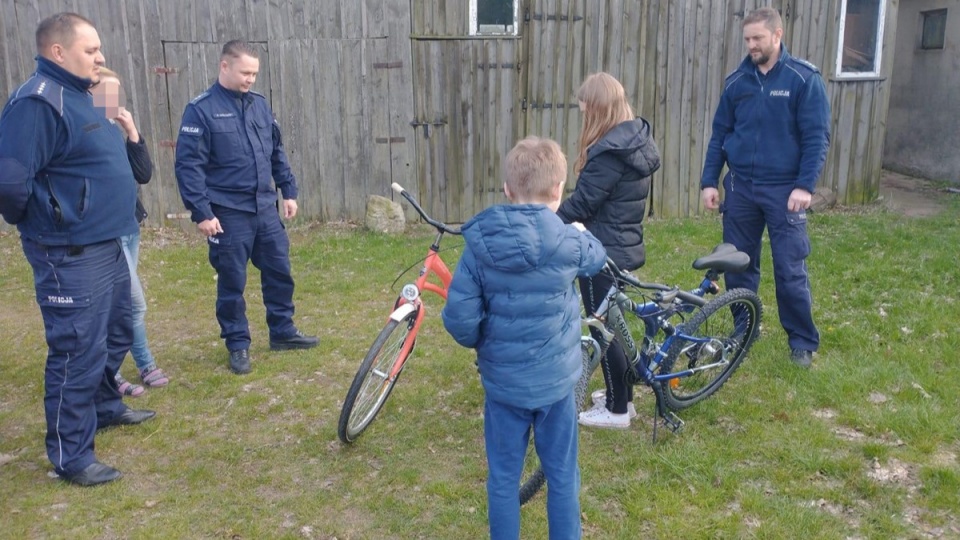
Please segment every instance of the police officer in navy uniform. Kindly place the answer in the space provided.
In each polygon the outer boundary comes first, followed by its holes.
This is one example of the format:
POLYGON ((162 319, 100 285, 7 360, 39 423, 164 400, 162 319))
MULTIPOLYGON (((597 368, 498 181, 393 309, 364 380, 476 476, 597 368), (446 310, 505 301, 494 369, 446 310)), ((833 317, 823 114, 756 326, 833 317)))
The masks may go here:
POLYGON ((250 90, 259 71, 258 52, 246 42, 230 40, 222 49, 218 80, 208 90, 191 101, 184 112, 177 142, 175 171, 181 196, 199 230, 208 240, 210 263, 218 273, 216 314, 229 355, 229 367, 234 373, 241 374, 251 371, 249 351, 251 340, 243 296, 249 260, 261 271, 261 283, 272 350, 307 349, 318 345, 317 337, 305 335, 294 326, 293 282, 289 260, 289 241, 278 213, 276 187, 281 191, 283 217, 291 220, 297 213, 297 185, 283 148, 280 131, 265 97, 250 90))
POLYGON ((137 232, 135 216, 129 209, 135 207, 136 189, 122 136, 95 106, 88 89, 100 79, 99 69, 104 63, 97 31, 90 21, 73 13, 61 13, 41 21, 36 32, 38 54, 36 73, 13 93, 0 115, 0 213, 7 222, 18 226, 24 253, 33 269, 37 301, 43 318, 48 351, 45 374, 46 449, 57 475, 66 480, 86 487, 119 479, 121 472, 98 461, 94 453, 95 430, 115 425, 137 424, 155 416, 153 411, 128 409, 123 403, 114 378, 132 340, 130 277, 118 237, 137 232))
POLYGON ((716 113, 701 180, 702 200, 707 209, 719 209, 723 216, 723 239, 751 256, 751 266, 742 273, 726 273, 726 287, 742 287, 757 291, 759 286, 761 244, 764 227, 768 230, 772 253, 778 310, 781 323, 787 334, 791 360, 803 368, 809 367, 820 340, 812 315, 812 298, 805 260, 811 251, 806 228, 806 213, 825 160, 830 140, 830 111, 824 84, 816 66, 791 56, 781 42, 783 32, 780 14, 774 8, 764 7, 752 12, 743 21, 743 34, 749 53, 737 70, 727 77, 716 113), (720 205, 717 181, 724 163, 730 169, 724 179, 725 200, 720 205))

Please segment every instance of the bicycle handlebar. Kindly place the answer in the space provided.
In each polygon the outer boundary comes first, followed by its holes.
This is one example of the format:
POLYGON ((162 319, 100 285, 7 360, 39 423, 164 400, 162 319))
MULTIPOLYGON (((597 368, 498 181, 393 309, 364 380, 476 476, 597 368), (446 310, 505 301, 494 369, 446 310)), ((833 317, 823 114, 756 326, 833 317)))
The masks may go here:
POLYGON ((620 269, 613 260, 608 257, 603 270, 610 274, 615 279, 624 281, 633 286, 650 290, 671 291, 677 287, 668 286, 663 284, 642 282, 633 275, 626 271, 620 269))
POLYGON ((414 198, 399 184, 395 182, 390 185, 392 189, 407 200, 424 220, 439 231, 460 236, 462 233, 459 228, 454 229, 447 225, 430 217, 420 206, 414 198))
POLYGON ((616 279, 621 280, 635 287, 651 290, 670 292, 676 292, 677 297, 685 302, 699 305, 705 302, 703 298, 688 291, 683 290, 676 286, 669 286, 664 284, 643 282, 627 271, 622 270, 608 257, 604 269, 616 279))

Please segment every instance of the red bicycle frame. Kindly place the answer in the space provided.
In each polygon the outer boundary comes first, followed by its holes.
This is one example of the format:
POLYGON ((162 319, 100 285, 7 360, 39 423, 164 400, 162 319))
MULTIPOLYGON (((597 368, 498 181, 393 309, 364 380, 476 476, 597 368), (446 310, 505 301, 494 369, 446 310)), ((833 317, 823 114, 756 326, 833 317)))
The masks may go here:
MULTIPOLYGON (((446 264, 439 256, 439 241, 442 236, 442 232, 430 248, 418 277, 414 284, 418 292, 417 296, 412 302, 413 309, 417 310, 417 315, 410 333, 414 337, 405 341, 398 356, 399 361, 391 368, 390 378, 394 378, 398 375, 406 360, 412 352, 420 326, 426 314, 426 310, 422 302, 420 293, 427 291, 435 293, 446 300, 449 286, 452 279, 452 274, 446 264), (440 281, 439 285, 429 280, 431 273, 440 281)), ((397 308, 412 303, 401 296, 397 308)), ((396 313, 395 309, 391 317, 396 313)))

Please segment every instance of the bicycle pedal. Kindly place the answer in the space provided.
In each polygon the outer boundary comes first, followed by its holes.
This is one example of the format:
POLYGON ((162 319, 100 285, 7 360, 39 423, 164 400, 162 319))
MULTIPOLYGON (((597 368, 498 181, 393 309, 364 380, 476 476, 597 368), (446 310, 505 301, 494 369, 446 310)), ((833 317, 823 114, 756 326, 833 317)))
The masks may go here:
POLYGON ((685 424, 683 420, 679 418, 676 414, 668 410, 666 413, 661 415, 661 421, 664 426, 668 428, 674 433, 679 433, 683 428, 685 424))

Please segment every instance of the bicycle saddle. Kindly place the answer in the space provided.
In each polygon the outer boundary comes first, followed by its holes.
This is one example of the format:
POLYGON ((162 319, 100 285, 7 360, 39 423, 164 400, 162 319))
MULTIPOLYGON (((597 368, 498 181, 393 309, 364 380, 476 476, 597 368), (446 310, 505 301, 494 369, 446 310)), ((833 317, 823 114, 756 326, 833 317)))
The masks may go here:
POLYGON ((693 268, 698 270, 713 269, 723 272, 739 272, 745 270, 750 263, 750 258, 746 253, 738 251, 734 245, 727 243, 721 243, 715 247, 710 254, 696 259, 693 263, 693 268))

